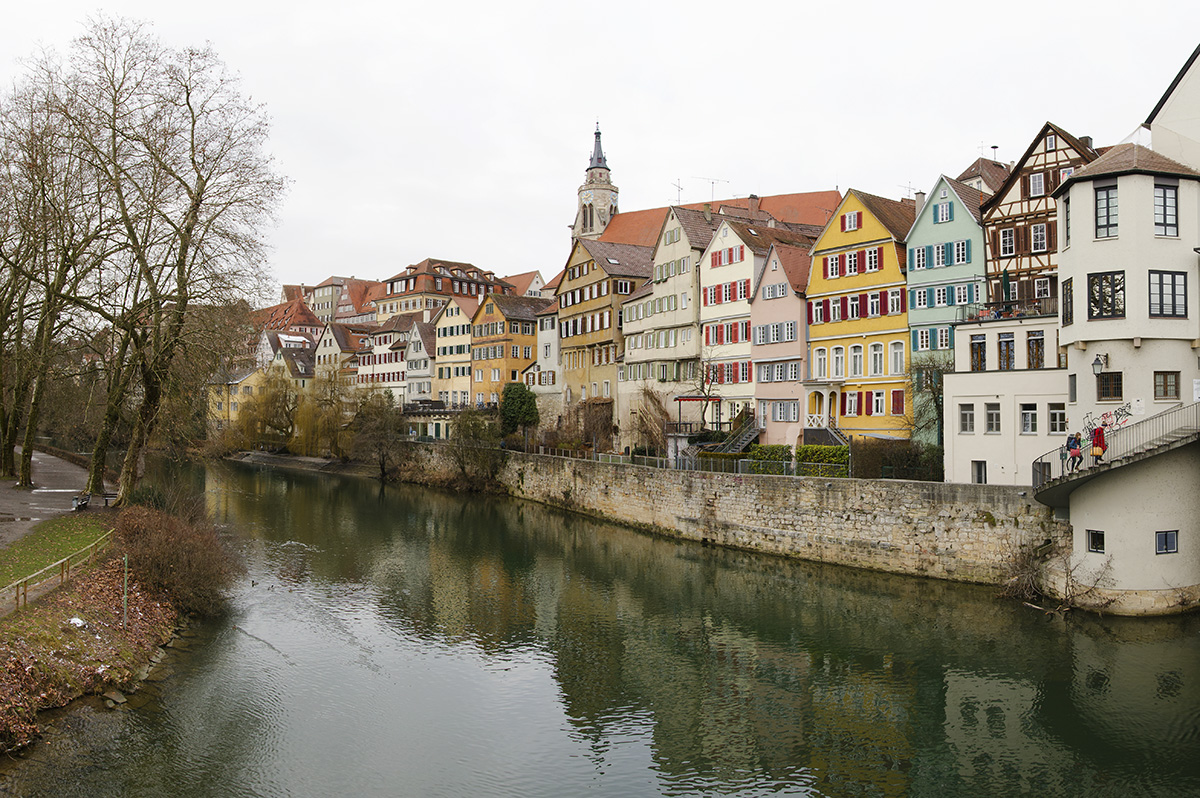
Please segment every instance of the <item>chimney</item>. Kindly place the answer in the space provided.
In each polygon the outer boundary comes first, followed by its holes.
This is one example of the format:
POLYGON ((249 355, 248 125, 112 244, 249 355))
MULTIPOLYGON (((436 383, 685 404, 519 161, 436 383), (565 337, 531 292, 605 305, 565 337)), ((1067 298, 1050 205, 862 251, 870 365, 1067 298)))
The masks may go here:
POLYGON ((1093 144, 1093 140, 1091 136, 1080 136, 1080 141, 1086 148, 1090 149, 1094 149, 1093 144))
POLYGON ((922 191, 918 191, 914 193, 914 198, 917 212, 919 213, 923 207, 925 202, 925 193, 922 191))
POLYGON ((712 222, 712 207, 711 203, 704 203, 703 208, 703 212, 706 222, 712 222))
POLYGON ((759 197, 755 194, 750 194, 748 199, 750 216, 753 218, 759 213, 759 197))

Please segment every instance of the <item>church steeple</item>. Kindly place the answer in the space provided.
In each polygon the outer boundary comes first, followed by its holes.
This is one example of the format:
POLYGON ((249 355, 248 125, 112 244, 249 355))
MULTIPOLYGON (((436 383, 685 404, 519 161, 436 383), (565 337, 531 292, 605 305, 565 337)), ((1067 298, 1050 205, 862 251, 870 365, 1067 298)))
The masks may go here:
POLYGON ((611 181, 610 171, 602 149, 600 128, 597 122, 593 150, 585 176, 585 183, 578 188, 578 206, 576 219, 572 227, 573 238, 595 239, 600 236, 613 216, 618 212, 618 189, 611 181))

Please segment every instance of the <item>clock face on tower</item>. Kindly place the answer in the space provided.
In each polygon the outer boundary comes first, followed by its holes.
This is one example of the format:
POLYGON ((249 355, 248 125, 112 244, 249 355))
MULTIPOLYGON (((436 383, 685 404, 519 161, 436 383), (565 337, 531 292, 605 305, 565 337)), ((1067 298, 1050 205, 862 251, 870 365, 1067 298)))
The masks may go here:
POLYGON ((594 193, 592 190, 588 190, 583 193, 582 199, 584 203, 589 203, 593 202, 594 198, 594 193))

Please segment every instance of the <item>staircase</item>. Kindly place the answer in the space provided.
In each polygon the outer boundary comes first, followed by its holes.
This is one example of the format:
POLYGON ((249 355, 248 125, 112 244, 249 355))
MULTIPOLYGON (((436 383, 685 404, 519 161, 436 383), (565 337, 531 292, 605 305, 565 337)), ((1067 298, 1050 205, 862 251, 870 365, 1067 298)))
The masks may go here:
POLYGON ((741 452, 751 443, 757 440, 761 432, 753 411, 748 410, 743 413, 740 426, 722 443, 718 446, 711 451, 723 453, 741 452))
POLYGON ((1117 429, 1106 434, 1107 450, 1101 463, 1090 465, 1092 458, 1088 453, 1090 446, 1084 445, 1084 464, 1074 473, 1062 473, 1057 477, 1052 476, 1055 463, 1066 463, 1060 457, 1061 446, 1044 454, 1033 462, 1032 469, 1035 496, 1039 502, 1052 506, 1065 506, 1070 493, 1079 486, 1104 473, 1164 453, 1200 440, 1200 402, 1177 407, 1124 428, 1117 429))

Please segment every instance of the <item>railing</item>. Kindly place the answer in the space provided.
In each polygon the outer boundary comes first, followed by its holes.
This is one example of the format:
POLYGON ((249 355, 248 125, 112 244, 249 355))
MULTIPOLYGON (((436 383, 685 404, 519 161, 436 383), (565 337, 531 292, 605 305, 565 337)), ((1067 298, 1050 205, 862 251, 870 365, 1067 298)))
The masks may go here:
POLYGON ((996 320, 1027 317, 1050 316, 1058 316, 1058 299, 1055 295, 1032 299, 1017 299, 1005 301, 967 304, 958 306, 958 322, 966 322, 996 320))
POLYGON ((761 431, 756 422, 754 413, 748 411, 743 414, 741 426, 722 443, 712 450, 716 452, 727 453, 742 451, 749 442, 758 437, 761 431))
POLYGON ((77 565, 81 563, 90 563, 96 555, 111 543, 112 532, 111 529, 91 544, 30 575, 16 581, 0 590, 0 596, 7 595, 13 590, 15 610, 28 605, 28 594, 30 587, 36 588, 57 576, 61 585, 69 578, 73 562, 77 565))
MULTIPOLYGON (((1090 434, 1085 434, 1081 442, 1082 464, 1074 473, 1082 473, 1095 466, 1118 461, 1128 457, 1144 453, 1200 432, 1200 402, 1187 405, 1181 405, 1126 427, 1105 428, 1105 442, 1108 447, 1099 463, 1092 459, 1092 465, 1088 465, 1091 449, 1090 434)), ((1055 460, 1059 465, 1059 477, 1068 476, 1069 463, 1064 444, 1036 458, 1032 465, 1033 485, 1035 489, 1055 478, 1053 474, 1055 460)))

